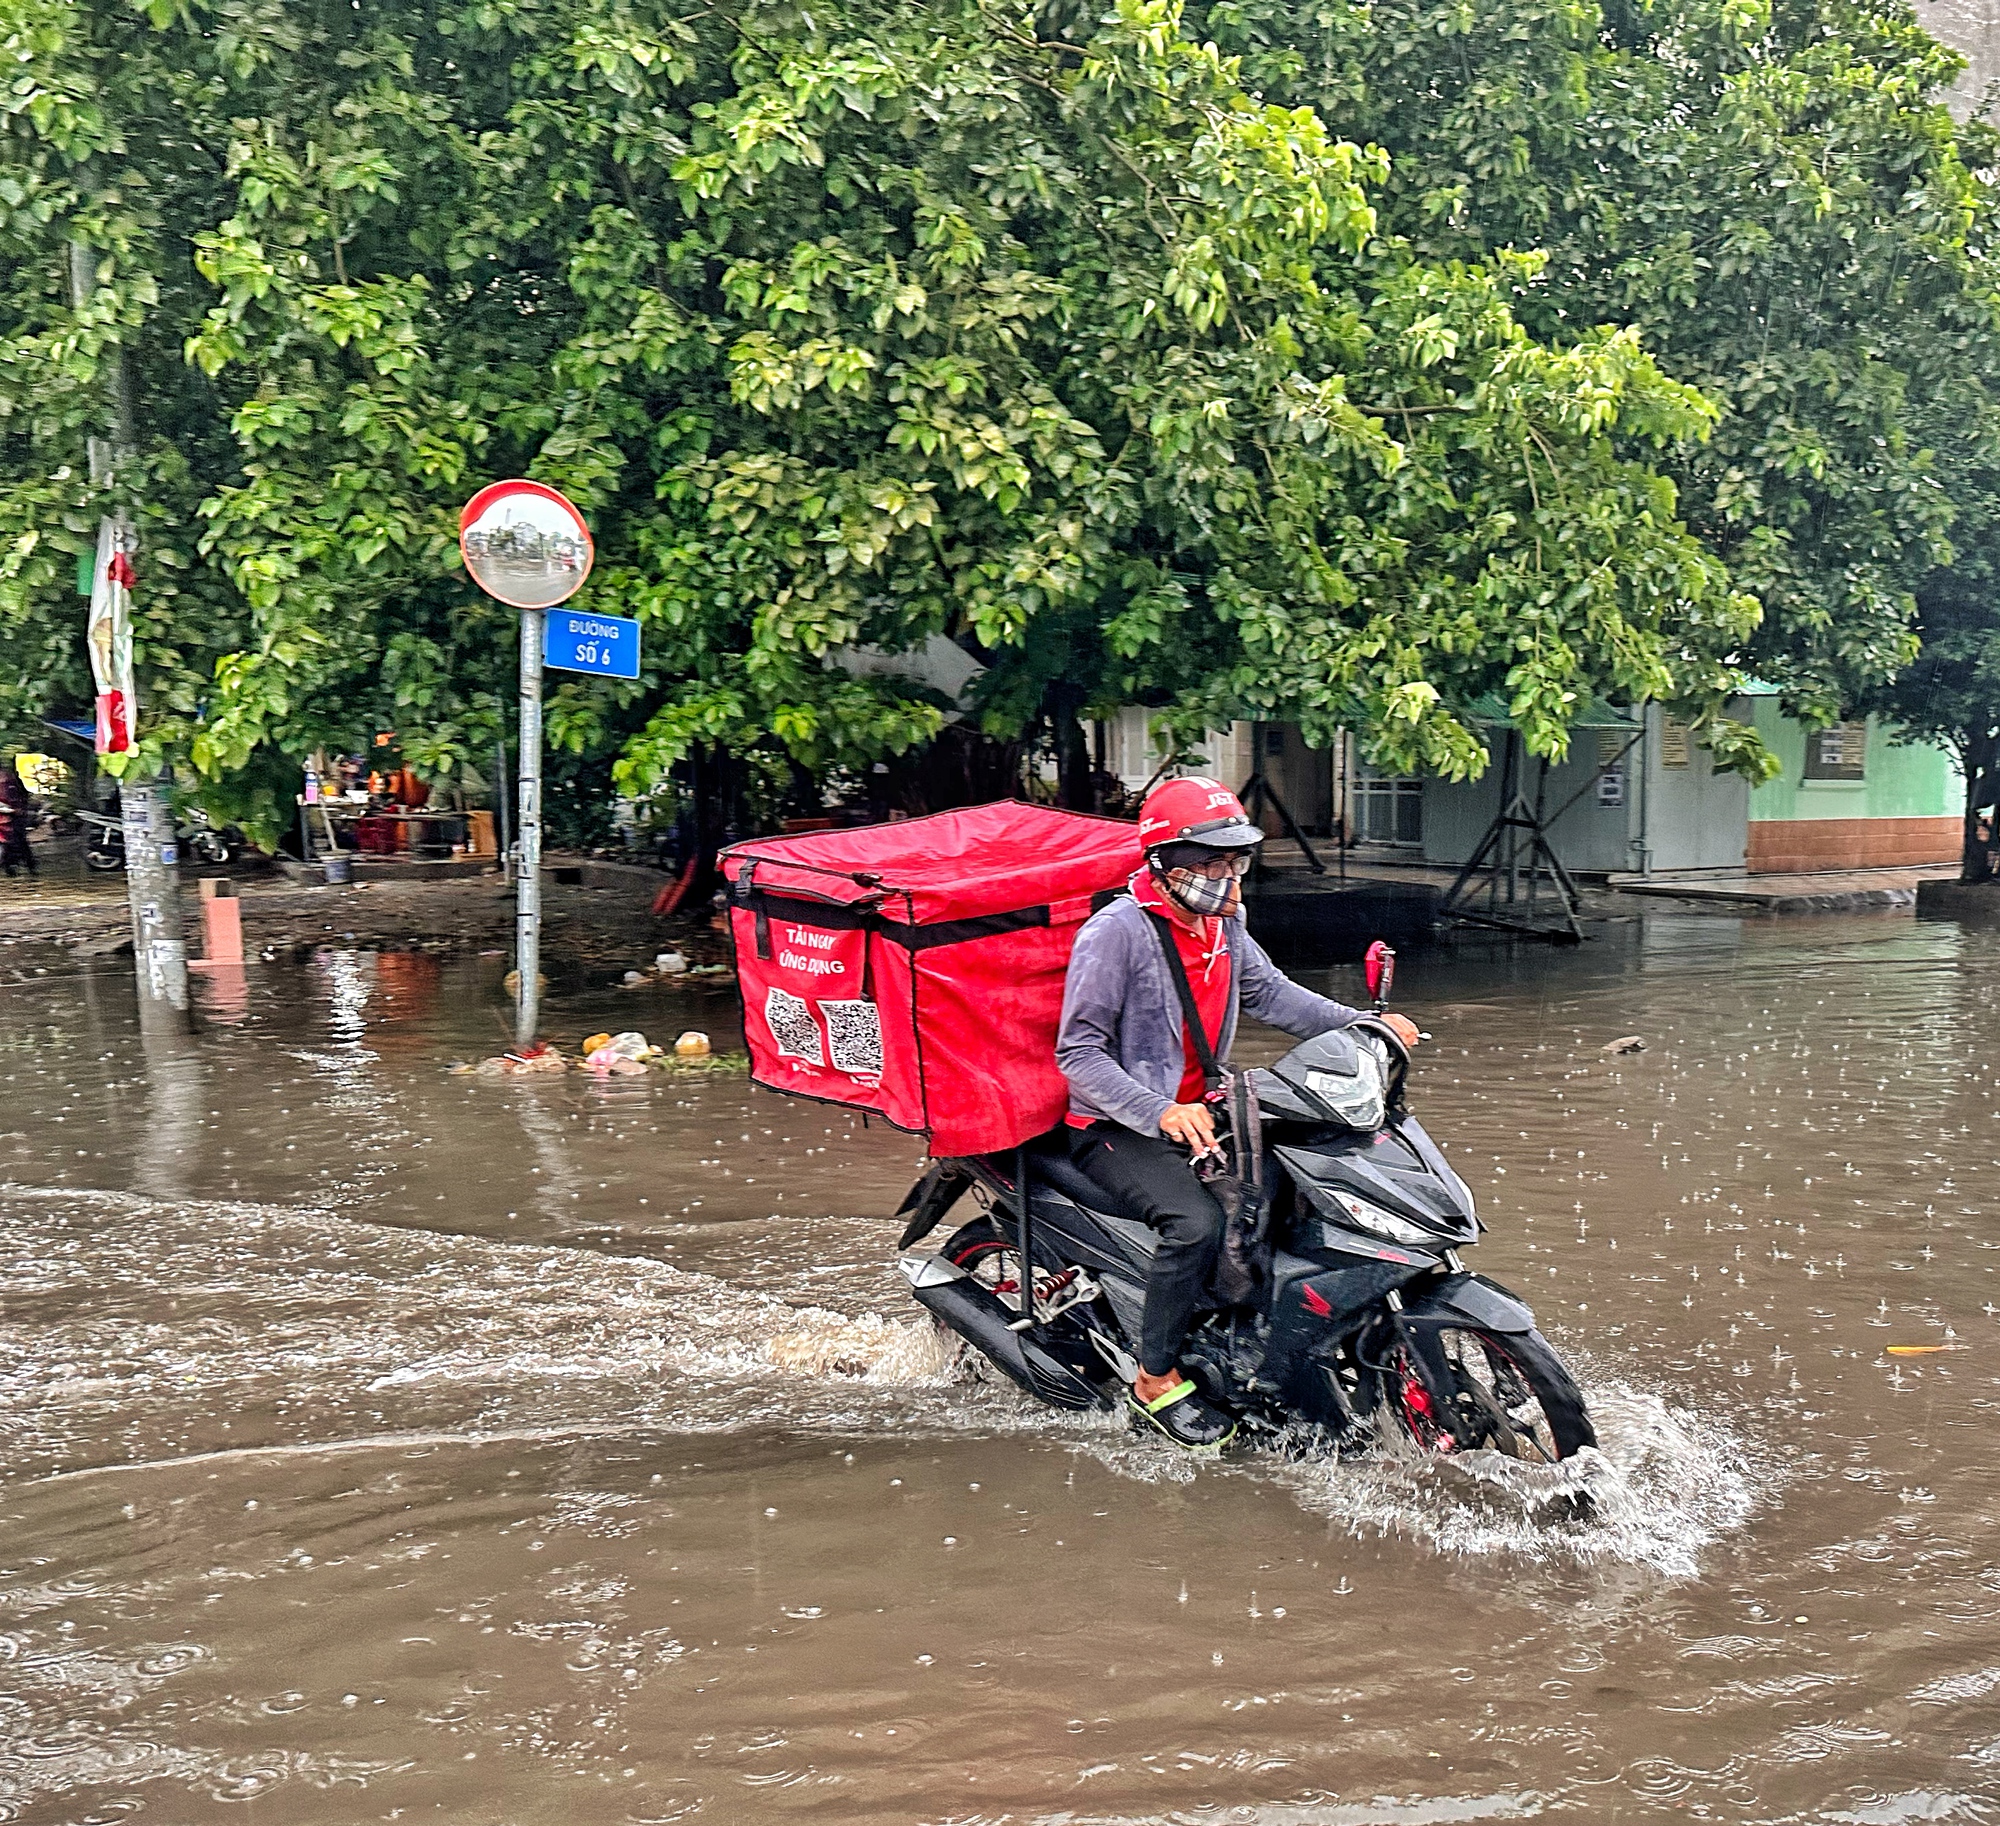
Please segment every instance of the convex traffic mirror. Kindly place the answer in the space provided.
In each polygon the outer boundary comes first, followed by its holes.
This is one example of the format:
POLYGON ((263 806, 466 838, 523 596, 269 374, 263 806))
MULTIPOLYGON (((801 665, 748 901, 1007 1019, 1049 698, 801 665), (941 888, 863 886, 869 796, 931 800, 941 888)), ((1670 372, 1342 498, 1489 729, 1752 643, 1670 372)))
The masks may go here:
POLYGON ((465 567, 482 590, 502 602, 521 609, 546 609, 569 599, 587 579, 594 560, 594 545, 581 514, 562 494, 542 484, 518 479, 496 483, 476 493, 461 514, 460 541, 465 567))

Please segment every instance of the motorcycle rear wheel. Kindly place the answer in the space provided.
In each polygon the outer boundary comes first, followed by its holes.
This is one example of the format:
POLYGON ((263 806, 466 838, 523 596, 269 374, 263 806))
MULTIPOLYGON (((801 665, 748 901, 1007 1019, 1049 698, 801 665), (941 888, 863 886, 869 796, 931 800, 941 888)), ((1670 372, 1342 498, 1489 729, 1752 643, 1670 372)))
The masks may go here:
POLYGON ((86 867, 97 872, 118 872, 125 867, 124 853, 121 849, 90 849, 85 852, 86 867))
MULTIPOLYGON (((1006 1308, 1020 1312, 1019 1248, 992 1216, 981 1216, 955 1230, 938 1251, 939 1258, 965 1270, 975 1284, 1006 1308)), ((931 1319, 951 1361, 961 1373, 969 1372, 974 1380, 1011 1380, 1010 1374, 990 1360, 978 1344, 955 1329, 936 1313, 931 1319)), ((1058 1355, 1065 1355, 1064 1345, 1081 1345, 1073 1317, 1064 1315, 1043 1323, 1037 1334, 1045 1346, 1056 1345, 1058 1355)), ((1081 1352, 1081 1369, 1085 1375, 1102 1375, 1087 1349, 1081 1352)))
POLYGON ((981 1216, 955 1230, 938 1251, 940 1258, 968 1271, 981 1286, 1018 1309, 1019 1253, 1013 1242, 1004 1237, 998 1224, 989 1216, 981 1216))
MULTIPOLYGON (((1018 1240, 993 1216, 982 1216, 954 1231, 939 1252, 940 1257, 967 1271, 979 1286, 1016 1312, 1021 1311, 1018 1240)), ((1037 1279, 1037 1304, 1045 1309, 1037 1328, 1043 1337, 1080 1337, 1077 1316, 1070 1306, 1058 1307, 1051 1318, 1045 1307, 1051 1296, 1048 1261, 1042 1257, 1037 1279)), ((1058 1291, 1067 1276, 1058 1276, 1055 1283, 1058 1291)))
POLYGON ((1597 1442, 1579 1387, 1551 1345, 1538 1331, 1502 1334, 1470 1326, 1442 1328, 1426 1337, 1424 1349, 1431 1385, 1450 1389, 1450 1411, 1444 1414, 1403 1350, 1392 1352, 1383 1382, 1383 1405, 1392 1423, 1423 1452, 1443 1453, 1488 1449, 1532 1463, 1553 1464, 1597 1442))

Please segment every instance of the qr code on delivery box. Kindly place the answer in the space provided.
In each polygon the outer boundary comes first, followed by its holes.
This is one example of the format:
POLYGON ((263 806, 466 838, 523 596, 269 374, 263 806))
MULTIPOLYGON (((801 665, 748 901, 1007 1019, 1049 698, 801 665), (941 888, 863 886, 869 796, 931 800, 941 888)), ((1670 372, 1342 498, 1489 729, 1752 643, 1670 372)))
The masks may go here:
POLYGON ((816 1066, 825 1065, 825 1054, 819 1027, 806 1001, 774 986, 767 991, 764 1012, 776 1049, 780 1055, 799 1059, 816 1066))
POLYGON ((854 1076, 879 1077, 883 1070, 883 1051, 879 1012, 876 1004, 864 999, 823 1001, 818 1006, 826 1021, 833 1065, 836 1069, 854 1076))
MULTIPOLYGON (((855 1077, 880 1078, 884 1064, 879 1014, 876 1004, 864 999, 823 1001, 817 1004, 818 1014, 826 1020, 825 1037, 831 1048, 831 1063, 836 1070, 855 1077)), ((778 1054, 818 1066, 827 1064, 827 1050, 812 1003, 774 986, 767 990, 764 1013, 778 1054)))

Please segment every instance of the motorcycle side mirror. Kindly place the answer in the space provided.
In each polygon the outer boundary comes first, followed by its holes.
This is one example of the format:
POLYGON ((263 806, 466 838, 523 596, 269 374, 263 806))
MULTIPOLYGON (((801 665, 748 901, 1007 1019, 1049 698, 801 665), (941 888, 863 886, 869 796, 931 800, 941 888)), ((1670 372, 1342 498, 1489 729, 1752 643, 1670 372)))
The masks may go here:
POLYGON ((1369 945, 1364 957, 1364 978, 1367 991, 1375 1008, 1379 1010, 1386 1002, 1392 990, 1395 970, 1395 951, 1383 941, 1377 939, 1369 945))

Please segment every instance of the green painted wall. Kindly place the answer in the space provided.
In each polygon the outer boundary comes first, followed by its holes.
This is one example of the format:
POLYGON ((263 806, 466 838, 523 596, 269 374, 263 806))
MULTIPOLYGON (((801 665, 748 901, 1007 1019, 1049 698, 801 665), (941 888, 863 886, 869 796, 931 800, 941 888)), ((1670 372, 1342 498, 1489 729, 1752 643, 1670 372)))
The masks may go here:
POLYGON ((1865 817, 1926 817, 1962 815, 1964 800, 1963 782, 1954 760, 1945 750, 1931 746, 1893 743, 1874 719, 1870 720, 1862 782, 1807 781, 1802 778, 1807 735, 1798 723, 1782 715, 1774 698, 1754 699, 1752 720, 1784 769, 1776 780, 1751 790, 1749 814, 1750 821, 1830 819, 1865 817))

